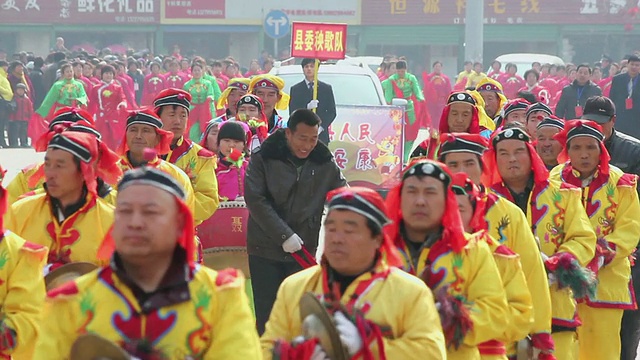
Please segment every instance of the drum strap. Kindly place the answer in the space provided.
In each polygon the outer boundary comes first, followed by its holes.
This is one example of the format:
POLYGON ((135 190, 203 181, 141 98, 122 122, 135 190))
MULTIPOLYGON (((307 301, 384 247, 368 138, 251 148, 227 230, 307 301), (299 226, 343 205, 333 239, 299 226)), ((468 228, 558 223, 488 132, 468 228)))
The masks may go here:
POLYGON ((303 269, 306 269, 311 267, 315 265, 317 265, 317 263, 313 255, 303 246, 301 250, 300 251, 302 252, 302 256, 296 253, 291 254, 294 259, 303 269))

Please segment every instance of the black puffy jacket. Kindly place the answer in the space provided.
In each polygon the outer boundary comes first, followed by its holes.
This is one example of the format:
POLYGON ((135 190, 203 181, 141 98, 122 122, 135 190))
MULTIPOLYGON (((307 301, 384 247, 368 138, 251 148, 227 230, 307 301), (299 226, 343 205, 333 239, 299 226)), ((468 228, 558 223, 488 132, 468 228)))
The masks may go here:
POLYGON ((623 172, 633 174, 640 176, 640 140, 620 132, 614 130, 612 136, 604 143, 611 157, 610 164, 620 168, 623 172))
POLYGON ((346 185, 346 181, 337 165, 333 160, 333 156, 328 147, 320 142, 313 149, 298 174, 298 169, 290 159, 291 155, 287 142, 284 129, 279 129, 262 143, 259 149, 252 154, 245 176, 245 200, 250 214, 247 227, 247 249, 249 254, 279 261, 294 261, 290 254, 285 253, 281 246, 283 242, 295 233, 303 239, 304 245, 313 255, 316 251, 326 195, 331 190, 346 185))

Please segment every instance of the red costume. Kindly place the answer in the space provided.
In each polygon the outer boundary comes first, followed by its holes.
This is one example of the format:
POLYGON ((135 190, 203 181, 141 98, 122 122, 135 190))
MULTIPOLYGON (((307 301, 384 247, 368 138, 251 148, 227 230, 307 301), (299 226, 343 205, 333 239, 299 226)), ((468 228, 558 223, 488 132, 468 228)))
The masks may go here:
POLYGON ((530 88, 526 85, 518 90, 519 91, 528 91, 532 93, 536 98, 537 101, 540 102, 544 103, 546 105, 550 105, 551 98, 553 93, 551 92, 546 88, 542 86, 539 85, 541 84, 537 84, 530 88))
MULTIPOLYGON (((436 119, 439 119, 446 104, 449 94, 451 93, 452 87, 449 77, 441 73, 437 74, 434 72, 427 74, 423 71, 423 81, 424 85, 423 92, 429 114, 432 122, 436 119)), ((435 125, 434 123, 429 125, 435 125)))
POLYGON ((179 73, 174 74, 170 73, 165 74, 164 83, 164 88, 167 89, 171 88, 182 89, 187 80, 179 73))
POLYGON ((165 89, 165 78, 160 74, 154 74, 152 73, 145 76, 143 88, 143 93, 142 97, 141 106, 153 106, 153 101, 159 92, 165 89))
POLYGON ((503 92, 507 99, 511 99, 516 98, 519 90, 521 88, 526 84, 523 78, 517 74, 512 75, 505 72, 498 81, 502 84, 503 88, 503 92))
POLYGON ((135 99, 135 94, 133 84, 133 80, 129 76, 125 74, 126 75, 118 75, 115 80, 121 87, 126 99, 129 109, 137 109, 138 107, 137 103, 135 99))
POLYGON ((89 113, 94 116, 97 130, 102 134, 104 142, 112 149, 116 149, 123 136, 125 125, 122 111, 127 108, 127 101, 125 93, 122 87, 114 81, 108 84, 103 83, 94 87, 91 92, 89 98, 89 113))

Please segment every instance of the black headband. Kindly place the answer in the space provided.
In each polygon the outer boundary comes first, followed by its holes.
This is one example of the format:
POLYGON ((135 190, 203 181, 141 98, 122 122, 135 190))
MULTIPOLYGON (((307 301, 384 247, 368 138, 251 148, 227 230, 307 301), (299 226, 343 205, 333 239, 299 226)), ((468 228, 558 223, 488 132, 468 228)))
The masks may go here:
POLYGON ((500 141, 507 140, 520 140, 526 142, 530 142, 530 138, 528 134, 523 130, 519 128, 509 128, 500 132, 496 134, 492 141, 494 148, 500 141))
POLYGON ((547 117, 537 124, 539 125, 535 128, 540 129, 544 127, 553 127, 563 131, 564 127, 564 121, 557 119, 547 117))
POLYGON ((154 107, 157 108, 168 105, 179 106, 183 107, 188 111, 190 111, 190 102, 187 97, 182 94, 174 94, 172 95, 166 96, 162 98, 156 99, 154 102, 154 107))
POLYGON ((258 97, 254 95, 244 95, 237 103, 235 108, 239 108, 241 105, 248 104, 256 106, 261 112, 262 108, 262 105, 258 97))
POLYGON ((447 105, 460 102, 469 104, 475 106, 476 102, 474 98, 473 98, 471 94, 464 92, 455 92, 457 93, 452 93, 449 97, 447 103, 447 105))
POLYGON ((133 185, 148 185, 153 186, 168 192, 183 201, 186 199, 185 191, 177 181, 171 176, 163 171, 157 169, 144 166, 142 167, 127 171, 118 184, 118 190, 121 191, 127 187, 133 185))
POLYGON ((468 152, 476 154, 480 156, 483 154, 486 149, 484 145, 474 142, 466 140, 461 138, 456 137, 452 140, 448 140, 442 143, 440 147, 439 154, 440 156, 445 155, 449 153, 464 152, 468 152))
POLYGON ((89 163, 92 159, 90 151, 82 145, 77 143, 61 134, 56 134, 51 140, 48 145, 48 148, 60 149, 66 151, 70 153, 85 163, 89 163))
POLYGON ((546 113, 548 115, 552 115, 553 111, 545 104, 540 102, 538 102, 531 105, 527 108, 526 114, 527 118, 532 112, 538 111, 542 111, 546 113))
POLYGON ((137 112, 136 114, 127 118, 126 128, 127 128, 133 125, 138 124, 148 125, 158 129, 162 128, 162 121, 158 117, 148 114, 144 112, 137 112))
POLYGON ((379 230, 380 230, 386 225, 391 223, 390 219, 386 216, 384 212, 368 201, 361 196, 350 192, 346 192, 343 194, 338 194, 331 199, 328 206, 328 210, 339 209, 352 211, 364 216, 368 219, 375 223, 379 230))
POLYGON ((97 139, 101 139, 101 134, 95 129, 91 127, 76 123, 72 125, 71 125, 66 131, 85 133, 95 136, 97 139))
POLYGON ((601 142, 604 140, 604 136, 602 132, 595 128, 586 124, 577 124, 579 125, 569 130, 567 134, 567 144, 571 140, 576 137, 583 136, 591 137, 601 142))
POLYGON ((431 162, 419 162, 406 170, 403 176, 403 181, 412 176, 427 176, 432 177, 444 183, 447 188, 451 182, 451 177, 439 166, 431 162))

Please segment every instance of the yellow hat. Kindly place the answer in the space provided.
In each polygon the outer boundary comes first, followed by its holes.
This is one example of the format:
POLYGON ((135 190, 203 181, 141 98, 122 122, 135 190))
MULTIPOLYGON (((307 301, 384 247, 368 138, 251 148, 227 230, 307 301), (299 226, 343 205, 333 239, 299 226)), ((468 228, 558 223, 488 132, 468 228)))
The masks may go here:
POLYGON ((486 113, 485 108, 485 104, 484 100, 478 91, 474 90, 475 91, 468 91, 475 100, 479 115, 479 125, 489 130, 494 131, 495 129, 495 123, 486 113))
POLYGON ((275 107, 278 110, 284 110, 288 108, 290 96, 283 91, 285 84, 284 80, 277 76, 269 74, 265 74, 256 76, 251 79, 249 92, 254 93, 256 88, 269 88, 277 90, 281 96, 281 98, 278 102, 275 107))
POLYGON ((480 92, 483 91, 488 91, 495 92, 498 96, 500 100, 499 109, 502 109, 508 101, 506 97, 503 92, 503 88, 501 84, 495 80, 488 77, 484 77, 476 86, 476 91, 480 92))
MULTIPOLYGON (((233 78, 228 81, 227 87, 222 93, 220 97, 216 108, 219 110, 224 108, 226 104, 228 97, 230 93, 233 89, 239 89, 248 92, 251 79, 247 78, 233 78)), ((235 106, 235 104, 231 104, 229 105, 235 106)))

